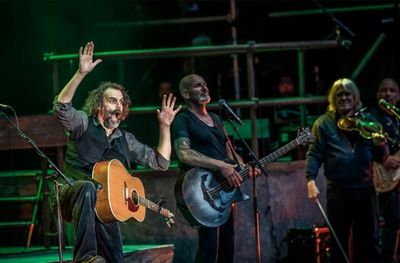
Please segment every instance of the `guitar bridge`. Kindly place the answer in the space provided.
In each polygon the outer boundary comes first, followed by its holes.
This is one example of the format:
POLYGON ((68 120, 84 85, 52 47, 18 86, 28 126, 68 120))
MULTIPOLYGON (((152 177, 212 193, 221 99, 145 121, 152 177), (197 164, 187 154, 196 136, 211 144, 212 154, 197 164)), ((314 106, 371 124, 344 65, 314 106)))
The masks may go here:
POLYGON ((125 203, 129 202, 129 193, 128 188, 126 184, 126 182, 124 182, 124 189, 123 194, 124 192, 124 197, 125 203))

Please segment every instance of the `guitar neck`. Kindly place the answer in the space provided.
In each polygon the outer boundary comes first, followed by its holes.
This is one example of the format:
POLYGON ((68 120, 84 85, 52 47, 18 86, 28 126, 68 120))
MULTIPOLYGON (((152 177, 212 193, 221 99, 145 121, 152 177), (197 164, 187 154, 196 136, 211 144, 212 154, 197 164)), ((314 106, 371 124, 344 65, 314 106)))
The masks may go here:
MULTIPOLYGON (((263 168, 266 164, 267 164, 277 159, 288 152, 301 144, 304 140, 304 136, 296 139, 288 143, 270 154, 260 160, 260 163, 263 168)), ((251 168, 251 166, 250 165, 246 165, 242 171, 241 170, 240 174, 244 180, 248 179, 249 177, 249 172, 251 168)))
POLYGON ((139 196, 138 200, 140 205, 141 205, 157 213, 158 213, 167 218, 170 218, 171 216, 171 212, 167 209, 161 207, 155 203, 141 196, 139 196))

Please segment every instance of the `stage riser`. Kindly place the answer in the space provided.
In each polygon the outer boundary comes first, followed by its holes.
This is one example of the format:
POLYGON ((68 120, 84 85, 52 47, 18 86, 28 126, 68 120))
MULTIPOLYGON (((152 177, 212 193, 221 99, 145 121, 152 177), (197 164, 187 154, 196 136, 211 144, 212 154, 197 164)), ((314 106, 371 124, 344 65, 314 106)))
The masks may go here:
MULTIPOLYGON (((289 229, 294 228, 310 227, 314 225, 320 225, 324 224, 322 216, 316 205, 308 200, 306 190, 306 183, 304 174, 305 168, 305 161, 274 163, 267 167, 268 177, 260 176, 257 180, 258 206, 260 213, 260 240, 262 261, 274 263, 278 259, 288 255, 287 245, 284 240, 289 229)), ((176 224, 170 229, 165 223, 163 217, 147 209, 145 221, 141 223, 132 219, 125 223, 120 223, 124 245, 145 244, 173 244, 175 248, 174 262, 193 262, 197 248, 197 230, 189 226, 176 208, 174 194, 174 186, 179 171, 175 169, 164 172, 147 171, 135 173, 143 182, 147 198, 156 202, 163 196, 166 201, 165 207, 172 211, 176 216, 176 224)), ((253 205, 251 197, 248 201, 238 203, 238 208, 236 226, 236 251, 235 258, 236 262, 255 262, 255 243, 254 226, 253 205)), ((251 196, 252 192, 252 182, 248 181, 242 184, 243 191, 251 196)), ((325 182, 320 175, 321 195, 321 202, 325 204, 325 182)), ((71 231, 66 231, 66 235, 71 235, 71 231)), ((57 245, 54 238, 52 246, 57 245)), ((69 237, 70 242, 73 237, 69 237)), ((37 238, 33 240, 42 240, 37 238)))

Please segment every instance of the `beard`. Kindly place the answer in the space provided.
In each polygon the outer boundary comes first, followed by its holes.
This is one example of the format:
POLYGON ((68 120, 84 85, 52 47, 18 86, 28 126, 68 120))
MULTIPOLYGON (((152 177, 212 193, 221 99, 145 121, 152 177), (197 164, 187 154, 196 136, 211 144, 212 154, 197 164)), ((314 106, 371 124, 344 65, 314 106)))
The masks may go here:
POLYGON ((106 128, 113 129, 118 127, 121 121, 120 119, 121 115, 122 115, 120 110, 116 109, 118 110, 111 111, 107 111, 107 109, 104 113, 103 120, 104 123, 103 123, 106 128))
POLYGON ((202 103, 208 103, 212 100, 211 99, 209 95, 201 95, 199 98, 199 102, 202 103))
POLYGON ((202 104, 206 103, 206 104, 210 102, 211 101, 211 97, 208 95, 201 95, 199 96, 190 98, 190 101, 195 104, 202 104))

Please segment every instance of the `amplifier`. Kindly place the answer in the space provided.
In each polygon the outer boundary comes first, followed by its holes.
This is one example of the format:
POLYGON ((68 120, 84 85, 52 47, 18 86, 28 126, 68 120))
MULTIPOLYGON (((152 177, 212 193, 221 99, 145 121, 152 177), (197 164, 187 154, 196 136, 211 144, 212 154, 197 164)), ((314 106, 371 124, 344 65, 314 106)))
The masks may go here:
POLYGON ((287 239, 288 259, 289 262, 320 263, 330 263, 330 235, 328 227, 310 227, 312 228, 294 229, 290 229, 287 234, 286 241, 287 239))

